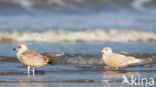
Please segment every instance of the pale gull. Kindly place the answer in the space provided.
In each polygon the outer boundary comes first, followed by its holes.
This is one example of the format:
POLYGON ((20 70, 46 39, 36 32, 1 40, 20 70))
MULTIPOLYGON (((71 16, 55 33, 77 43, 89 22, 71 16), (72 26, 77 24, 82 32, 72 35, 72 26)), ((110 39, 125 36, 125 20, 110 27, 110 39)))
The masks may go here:
POLYGON ((30 68, 34 69, 33 70, 33 76, 35 73, 35 67, 39 67, 49 64, 53 64, 54 60, 50 58, 48 58, 39 54, 40 53, 36 53, 35 51, 28 50, 27 46, 23 44, 20 45, 16 48, 12 49, 15 51, 15 50, 19 51, 17 52, 17 56, 20 62, 26 66, 27 66, 28 72, 28 76, 30 73, 30 68))
POLYGON ((135 57, 127 56, 121 54, 113 53, 111 48, 110 47, 106 47, 100 52, 104 53, 102 57, 103 60, 106 65, 113 68, 118 69, 122 67, 125 67, 132 64, 139 63, 141 63, 145 60, 141 59, 136 59, 135 57))

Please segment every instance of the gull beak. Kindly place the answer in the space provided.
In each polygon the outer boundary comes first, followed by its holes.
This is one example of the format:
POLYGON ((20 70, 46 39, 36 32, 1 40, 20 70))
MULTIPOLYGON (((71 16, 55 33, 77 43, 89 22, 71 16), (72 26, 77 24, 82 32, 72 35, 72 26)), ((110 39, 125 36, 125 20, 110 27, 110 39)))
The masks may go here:
POLYGON ((97 52, 100 53, 104 53, 101 51, 97 52))
POLYGON ((16 48, 14 48, 13 51, 16 51, 16 48))

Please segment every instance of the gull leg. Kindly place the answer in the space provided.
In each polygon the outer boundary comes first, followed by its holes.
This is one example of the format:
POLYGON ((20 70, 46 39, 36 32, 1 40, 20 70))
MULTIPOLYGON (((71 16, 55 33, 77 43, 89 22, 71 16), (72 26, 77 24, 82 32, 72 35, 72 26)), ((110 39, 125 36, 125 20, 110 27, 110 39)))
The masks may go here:
POLYGON ((28 71, 27 70, 28 77, 30 74, 30 66, 27 67, 28 71))
POLYGON ((33 71, 33 77, 35 74, 35 69, 36 68, 32 67, 33 71))

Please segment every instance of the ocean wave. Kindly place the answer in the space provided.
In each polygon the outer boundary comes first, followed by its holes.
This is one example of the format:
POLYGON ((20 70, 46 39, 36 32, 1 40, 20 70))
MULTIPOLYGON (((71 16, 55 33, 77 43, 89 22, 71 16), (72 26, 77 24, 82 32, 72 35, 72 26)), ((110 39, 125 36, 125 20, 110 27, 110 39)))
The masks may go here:
POLYGON ((155 14, 155 6, 152 5, 151 3, 154 3, 154 0, 135 0, 131 3, 131 6, 135 9, 141 11, 141 12, 150 13, 150 14, 155 14), (145 5, 149 5, 145 7, 145 5), (146 8, 147 7, 147 8, 146 8))
MULTIPOLYGON (((52 58, 56 60, 55 62, 58 63, 69 64, 84 65, 104 65, 104 63, 102 59, 102 55, 96 54, 97 55, 85 54, 73 54, 57 53, 44 53, 43 55, 48 57, 51 58, 52 58)), ((156 64, 156 54, 127 54, 125 55, 132 56, 133 56, 140 59, 144 59, 147 60, 143 63, 145 64, 156 64)), ((18 62, 17 58, 13 57, 9 57, 1 56, 0 57, 1 62, 18 62)))
POLYGON ((75 42, 73 43, 85 42, 89 43, 106 42, 128 42, 126 43, 133 42, 156 42, 156 32, 154 31, 144 31, 126 30, 122 30, 114 29, 106 30, 96 29, 94 30, 89 30, 73 31, 57 30, 53 30, 41 32, 31 32, 27 31, 23 32, 15 31, 0 31, 0 42, 55 42, 66 43, 70 43, 75 42))
POLYGON ((75 5, 85 5, 90 4, 94 5, 92 4, 104 3, 119 2, 119 0, 0 0, 0 2, 4 4, 5 5, 19 6, 27 8, 27 7, 40 6, 60 6, 75 5))
POLYGON ((109 4, 110 5, 115 3, 116 4, 124 6, 124 5, 128 6, 127 5, 134 8, 138 10, 144 10, 145 7, 143 6, 147 4, 152 4, 151 8, 152 7, 155 5, 155 0, 0 0, 0 4, 7 6, 12 6, 25 8, 28 9, 26 8, 42 7, 75 7, 88 6, 88 5, 90 6, 99 7, 99 5, 103 6, 107 4, 109 4))
MULTIPOLYGON (((82 54, 69 54, 59 53, 55 54, 49 53, 44 53, 46 54, 42 54, 49 57, 50 58, 55 58, 56 60, 56 62, 61 63, 71 64, 86 65, 86 64, 89 65, 103 65, 104 63, 102 59, 102 55, 98 55, 82 54)), ((156 62, 156 54, 123 54, 129 56, 133 56, 140 59, 144 59, 147 60, 143 63, 145 64, 155 64, 156 62)))

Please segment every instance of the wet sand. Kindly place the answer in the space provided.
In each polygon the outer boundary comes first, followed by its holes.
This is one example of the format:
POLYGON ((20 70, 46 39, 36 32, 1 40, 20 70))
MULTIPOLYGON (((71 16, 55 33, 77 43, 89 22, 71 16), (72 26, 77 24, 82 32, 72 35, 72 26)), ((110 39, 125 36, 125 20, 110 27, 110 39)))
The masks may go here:
MULTIPOLYGON (((16 53, 12 51, 12 48, 16 47, 17 44, 2 44, 0 45, 0 49, 6 49, 4 50, 0 50, 0 87, 114 87, 118 86, 123 87, 131 87, 133 86, 126 83, 122 83, 123 79, 123 75, 127 77, 129 81, 131 80, 131 76, 135 76, 133 77, 137 78, 140 76, 139 78, 151 78, 156 79, 156 62, 155 45, 156 44, 152 43, 122 44, 118 43, 92 44, 81 44, 83 43, 75 44, 68 44, 46 43, 42 44, 42 43, 38 44, 34 43, 35 44, 26 44, 29 45, 32 49, 30 50, 34 50, 50 58, 54 58, 57 60, 56 61, 55 65, 50 65, 38 68, 36 68, 36 73, 34 77, 32 76, 28 77, 27 74, 27 68, 20 63, 16 57, 16 53), (114 48, 116 53, 123 51, 129 52, 128 56, 133 56, 137 58, 146 59, 150 58, 154 60, 149 63, 145 64, 139 64, 131 65, 127 67, 116 70, 109 68, 103 64, 102 59, 102 54, 96 53, 101 50, 102 50, 101 47, 105 47, 106 45, 114 48), (150 47, 152 49, 146 49, 150 47), (134 50, 135 47, 138 50, 134 50), (117 46, 120 45, 120 47, 117 46)), ((147 87, 147 84, 142 86, 147 87)))
POLYGON ((13 62, 9 61, 11 62, 0 62, 0 86, 3 87, 14 87, 12 86, 21 87, 66 87, 78 87, 82 86, 99 87, 106 87, 104 86, 110 87, 115 86, 113 87, 119 86, 123 87, 125 86, 129 87, 131 86, 125 83, 123 85, 122 80, 123 80, 122 76, 124 75, 130 78, 131 75, 136 76, 140 75, 140 77, 147 77, 147 78, 151 77, 155 79, 156 79, 156 64, 151 64, 135 65, 124 68, 118 70, 110 69, 103 65, 72 65, 68 64, 68 65, 61 64, 57 64, 53 66, 46 66, 39 68, 36 69, 36 74, 33 78, 33 76, 28 77, 27 75, 26 68, 24 68, 24 66, 18 62, 13 62))

